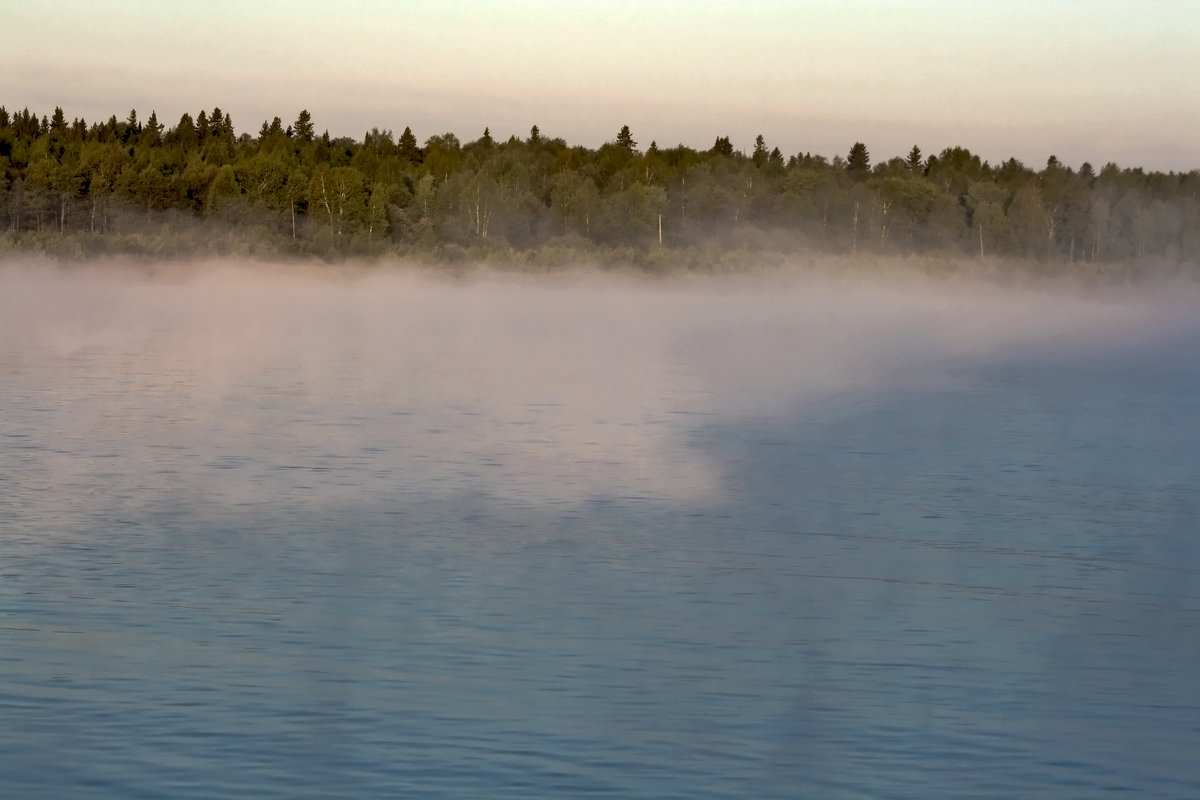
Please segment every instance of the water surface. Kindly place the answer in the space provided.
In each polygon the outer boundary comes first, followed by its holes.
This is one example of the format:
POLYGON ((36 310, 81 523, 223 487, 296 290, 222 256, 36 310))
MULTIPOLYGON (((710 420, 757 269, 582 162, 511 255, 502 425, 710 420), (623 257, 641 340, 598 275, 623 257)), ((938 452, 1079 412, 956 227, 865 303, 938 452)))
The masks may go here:
POLYGON ((677 283, 493 278, 454 283, 391 275, 353 281, 213 270, 192 279, 147 280, 9 267, 0 281, 0 787, 11 797, 1020 797, 1200 797, 1200 546, 1196 489, 1200 466, 1200 331, 1189 296, 1090 295, 867 279, 728 279, 677 283))

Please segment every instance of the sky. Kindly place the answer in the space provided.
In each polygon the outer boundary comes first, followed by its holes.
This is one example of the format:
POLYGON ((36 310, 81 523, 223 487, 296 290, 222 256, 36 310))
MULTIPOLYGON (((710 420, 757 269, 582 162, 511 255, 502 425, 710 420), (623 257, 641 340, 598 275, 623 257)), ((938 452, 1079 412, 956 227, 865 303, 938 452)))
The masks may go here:
POLYGON ((950 146, 964 146, 995 164, 1011 156, 1039 168, 1051 153, 1068 165, 1108 163, 1176 171, 1200 168, 1200 3, 1195 0, 1005 0, 679 1, 637 2, 349 0, 339 2, 214 0, 186 4, 139 0, 58 0, 54 4, 0 0, 0 105, 48 114, 61 105, 68 119, 124 119, 131 108, 173 126, 181 115, 217 106, 232 116, 237 131, 256 134, 263 120, 294 121, 301 108, 310 110, 317 130, 360 139, 368 129, 413 130, 419 141, 448 131, 469 142, 489 127, 493 137, 526 136, 535 123, 543 134, 593 148, 611 139, 627 123, 639 145, 708 147, 721 135, 748 153, 757 134, 782 152, 845 156, 854 141, 865 142, 875 163, 906 154, 915 143, 928 155, 950 146))

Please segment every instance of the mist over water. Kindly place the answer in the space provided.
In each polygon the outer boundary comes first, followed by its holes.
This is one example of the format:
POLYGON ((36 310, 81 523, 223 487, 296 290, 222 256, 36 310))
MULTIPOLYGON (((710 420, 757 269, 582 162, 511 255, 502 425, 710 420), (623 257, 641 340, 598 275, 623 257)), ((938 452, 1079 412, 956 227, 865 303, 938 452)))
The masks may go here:
MULTIPOLYGON (((2 355, 12 370, 51 370, 86 364, 106 381, 104 403, 62 404, 60 424, 79 437, 111 429, 121 457, 145 453, 150 433, 201 443, 218 459, 222 447, 244 450, 245 437, 267 430, 286 435, 310 454, 344 455, 389 442, 407 452, 403 487, 425 493, 469 491, 513 499, 577 501, 626 493, 687 501, 720 492, 720 468, 699 449, 678 446, 704 423, 758 416, 787 418, 798 405, 826 403, 841 395, 936 387, 970 364, 1022 353, 1101 348, 1173 324, 1160 305, 1144 300, 1087 299, 913 279, 774 277, 654 281, 581 274, 543 279, 488 274, 457 280, 393 273, 334 278, 212 265, 179 275, 156 278, 11 269, 4 273, 2 355), (279 395, 295 401, 291 417, 275 414, 279 395), (304 411, 335 408, 335 420, 304 411)), ((265 447, 257 453, 266 467, 300 458, 287 448, 265 447)))
POLYGON ((83 796, 677 796, 1187 796, 1200 790, 1191 754, 1200 749, 1200 608, 1195 479, 1199 473, 1200 297, 1193 288, 1108 290, 1002 286, 905 276, 786 274, 653 280, 583 272, 542 278, 482 272, 453 280, 415 271, 368 270, 332 276, 218 262, 150 276, 108 269, 0 268, 0 715, 14 721, 0 738, 0 775, 23 793, 83 796))

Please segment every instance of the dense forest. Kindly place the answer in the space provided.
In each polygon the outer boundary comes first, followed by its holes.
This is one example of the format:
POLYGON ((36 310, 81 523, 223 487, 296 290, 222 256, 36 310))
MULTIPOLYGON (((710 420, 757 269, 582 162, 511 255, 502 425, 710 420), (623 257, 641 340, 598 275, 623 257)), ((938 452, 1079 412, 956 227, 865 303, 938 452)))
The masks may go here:
POLYGON ((771 254, 812 253, 874 258, 883 255, 1048 266, 1086 271, 1150 269, 1194 272, 1200 263, 1200 170, 1164 173, 1114 165, 1068 167, 1052 156, 1037 170, 1013 158, 994 166, 961 146, 927 156, 918 148, 874 164, 866 144, 854 143, 844 155, 784 154, 759 135, 748 154, 720 135, 709 150, 638 144, 627 126, 599 149, 574 146, 532 128, 527 137, 495 141, 487 130, 468 143, 447 132, 418 143, 411 131, 370 130, 358 141, 318 133, 307 110, 287 125, 278 118, 263 122, 256 136, 238 132, 221 108, 184 115, 170 128, 153 114, 97 123, 67 119, 60 107, 49 116, 0 108, 0 250, 37 251, 71 259, 118 253, 160 257, 226 254, 315 257, 327 260, 395 255, 446 261, 476 259, 544 266, 587 258, 602 262, 624 261, 648 267, 699 266, 734 255, 751 260, 771 254))

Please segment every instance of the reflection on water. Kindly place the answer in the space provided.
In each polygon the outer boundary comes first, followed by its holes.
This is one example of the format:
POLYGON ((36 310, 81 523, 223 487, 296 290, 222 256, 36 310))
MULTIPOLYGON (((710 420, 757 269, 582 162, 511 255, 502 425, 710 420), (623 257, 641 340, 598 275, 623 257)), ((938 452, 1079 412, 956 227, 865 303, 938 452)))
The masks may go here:
POLYGON ((1157 302, 885 282, 721 280, 669 285, 578 278, 539 283, 515 278, 444 284, 395 276, 336 282, 225 272, 186 282, 142 282, 11 269, 0 277, 0 780, 14 796, 97 797, 565 796, 662 797, 1196 796, 1199 792, 1200 562, 1195 481, 1200 471, 1200 331, 1157 302))

